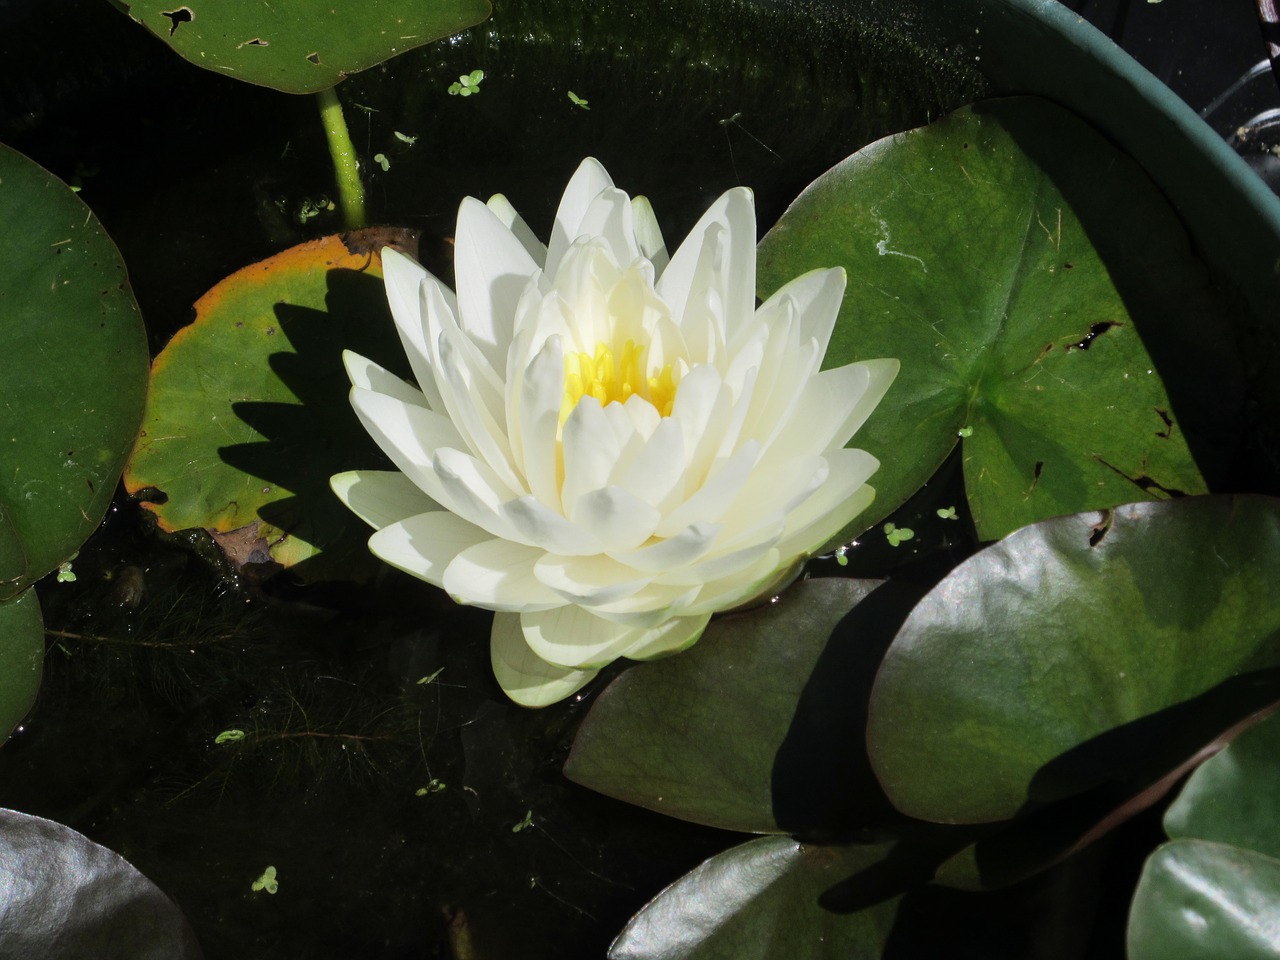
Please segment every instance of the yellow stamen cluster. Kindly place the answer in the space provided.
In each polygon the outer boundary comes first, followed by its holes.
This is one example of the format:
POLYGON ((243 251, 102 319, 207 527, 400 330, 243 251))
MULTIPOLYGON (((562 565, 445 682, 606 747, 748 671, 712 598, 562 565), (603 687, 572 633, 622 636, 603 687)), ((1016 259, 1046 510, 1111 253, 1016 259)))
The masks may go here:
POLYGON ((637 392, 654 405, 661 416, 670 416, 676 389, 672 367, 668 364, 654 377, 645 377, 642 365, 643 349, 632 340, 627 340, 618 358, 604 342, 597 342, 594 355, 583 352, 570 352, 565 355, 564 393, 560 413, 561 426, 584 395, 594 396, 603 406, 613 402, 624 403, 637 392))

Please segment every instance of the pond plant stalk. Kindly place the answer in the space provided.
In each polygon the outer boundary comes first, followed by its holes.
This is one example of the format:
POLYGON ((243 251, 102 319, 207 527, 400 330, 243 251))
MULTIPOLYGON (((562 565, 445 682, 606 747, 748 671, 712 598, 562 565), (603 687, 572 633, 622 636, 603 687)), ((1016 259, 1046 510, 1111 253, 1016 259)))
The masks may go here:
POLYGON ((363 186, 360 175, 358 162, 336 89, 331 87, 316 94, 330 152, 334 165, 336 185, 345 228, 349 230, 360 229, 366 225, 366 218, 363 186))

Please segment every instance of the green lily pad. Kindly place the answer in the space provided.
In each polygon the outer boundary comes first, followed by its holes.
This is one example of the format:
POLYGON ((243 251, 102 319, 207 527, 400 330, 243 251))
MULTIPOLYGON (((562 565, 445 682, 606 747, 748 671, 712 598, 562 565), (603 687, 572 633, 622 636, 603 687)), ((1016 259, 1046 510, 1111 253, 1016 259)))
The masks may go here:
POLYGON ((123 477, 130 493, 159 490, 164 502, 147 502, 165 531, 208 528, 235 564, 275 562, 311 579, 357 579, 377 569, 366 547, 368 528, 352 517, 328 488, 331 474, 384 461, 348 405, 349 382, 340 357, 347 347, 407 375, 406 363, 387 309, 377 250, 386 242, 414 243, 406 231, 370 231, 308 242, 238 272, 218 284, 195 304, 196 320, 177 334, 155 360, 142 433, 123 477))
POLYGON ((873 143, 827 172, 802 193, 760 244, 759 289, 766 294, 807 269, 843 265, 850 281, 825 362, 830 366, 883 355, 901 359, 900 378, 853 442, 880 457, 876 506, 860 522, 873 523, 900 505, 932 475, 957 442, 962 442, 967 494, 980 538, 992 540, 1045 517, 1182 493, 1202 493, 1224 471, 1240 429, 1241 379, 1229 336, 1204 333, 1229 319, 1174 212, 1136 164, 1074 115, 1041 99, 1015 98, 968 106, 935 123, 873 143))
POLYGON ((34 703, 41 682, 44 652, 43 620, 38 599, 33 590, 27 590, 16 598, 0 603, 0 743, 22 721, 34 703))
POLYGON ((188 0, 184 3, 115 0, 129 15, 194 64, 245 81, 291 93, 312 93, 332 87, 348 75, 372 67, 398 54, 465 29, 487 19, 492 10, 489 0, 363 0, 355 4, 270 4, 257 0, 188 0))
POLYGON ((74 554, 103 518, 141 418, 146 386, 147 347, 141 320, 118 252, 88 208, 62 182, 20 154, 0 144, 0 341, 0 464, 0 600, 11 598, 74 554))
POLYGON ((1276 958, 1280 951, 1273 931, 1280 929, 1280 813, 1274 800, 1280 787, 1280 719, 1272 717, 1250 728, 1195 771, 1165 815, 1164 827, 1173 842, 1163 845, 1148 859, 1135 894, 1128 933, 1128 956, 1143 960, 1174 956, 1207 960, 1211 958, 1276 958))
POLYGON ((1280 697, 1280 501, 1264 496, 1195 498, 1128 505, 1108 511, 1058 518, 1029 526, 970 558, 940 582, 915 608, 885 656, 871 696, 868 741, 872 764, 893 804, 908 815, 932 821, 975 823, 1007 819, 1118 781, 1154 782, 1250 714, 1280 697))
POLYGON ((864 825, 888 808, 858 745, 862 739, 867 695, 875 664, 920 593, 907 585, 831 578, 797 582, 773 604, 713 622, 695 647, 675 657, 631 667, 602 693, 581 725, 564 771, 570 779, 603 793, 684 820, 740 831, 835 835, 855 820, 864 825))
POLYGON ((710 859, 666 889, 633 918, 610 947, 609 960, 769 960, 784 956, 793 960, 830 960, 880 956, 897 914, 900 897, 890 897, 856 912, 838 912, 820 902, 823 895, 853 874, 882 862, 890 848, 883 846, 830 847, 806 845, 784 837, 765 837, 750 841, 710 859))

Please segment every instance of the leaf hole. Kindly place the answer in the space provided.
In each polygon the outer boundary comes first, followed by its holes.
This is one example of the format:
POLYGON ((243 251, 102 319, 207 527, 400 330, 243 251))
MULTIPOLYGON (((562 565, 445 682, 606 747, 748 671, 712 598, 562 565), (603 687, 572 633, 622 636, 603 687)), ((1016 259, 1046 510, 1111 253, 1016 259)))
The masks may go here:
POLYGON ((1073 269, 1075 265, 1071 262, 1067 261, 1064 261, 1063 268, 1068 270, 1073 269))
POLYGON ((1088 350, 1096 338, 1107 332, 1111 329, 1120 325, 1119 323, 1112 321, 1104 321, 1091 325, 1088 333, 1082 340, 1075 344, 1068 346, 1068 352, 1072 349, 1088 350))
POLYGON ((246 46, 263 46, 261 47, 269 46, 269 41, 259 38, 256 38, 243 42, 237 45, 237 49, 240 49, 246 46))
POLYGON ((311 63, 315 65, 321 65, 320 57, 318 52, 312 52, 305 57, 311 63))
POLYGON ((161 11, 163 16, 169 18, 171 22, 170 34, 171 38, 182 23, 188 23, 194 21, 194 12, 188 7, 184 6, 171 11, 161 11))
POLYGON ((1106 510, 1102 512, 1102 519, 1090 529, 1088 541, 1090 547, 1095 547, 1099 545, 1110 530, 1113 520, 1113 515, 1111 510, 1106 510))
POLYGON ((1029 497, 1035 489, 1041 476, 1044 466, 1044 461, 1036 461, 1033 468, 1033 475, 1030 485, 1027 489, 1025 496, 1029 497))
POLYGON ((1173 423, 1168 411, 1156 407, 1155 411, 1160 418, 1164 425, 1164 430, 1156 433, 1157 437, 1163 439, 1171 439, 1173 423))

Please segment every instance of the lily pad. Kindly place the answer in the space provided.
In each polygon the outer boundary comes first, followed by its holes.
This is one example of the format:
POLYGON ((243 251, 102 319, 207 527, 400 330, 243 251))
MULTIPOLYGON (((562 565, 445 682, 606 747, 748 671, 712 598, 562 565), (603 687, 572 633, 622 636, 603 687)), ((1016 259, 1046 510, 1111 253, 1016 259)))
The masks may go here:
POLYGON ((0 955, 15 960, 77 960, 90 956, 98 960, 198 960, 203 956, 188 925, 175 904, 124 859, 66 826, 40 818, 9 810, 0 810, 0 888, 6 892, 0 903, 0 955))
POLYGON ((716 620, 695 647, 676 657, 631 667, 602 693, 581 726, 564 770, 569 778, 595 790, 668 815, 721 828, 753 832, 787 832, 829 836, 870 821, 887 808, 861 749, 867 695, 875 664, 920 593, 904 584, 831 578, 800 581, 769 606, 716 620))
POLYGON ((1232 313, 1215 292, 1176 215, 1137 164, 1074 115, 1042 99, 1014 98, 968 106, 931 125, 878 141, 852 155, 810 185, 760 243, 759 289, 766 294, 807 269, 843 265, 850 281, 825 363, 830 366, 882 355, 902 360, 900 378, 854 441, 881 459, 875 508, 860 521, 871 524, 900 505, 930 477, 957 442, 962 442, 967 493, 979 537, 992 540, 1042 518, 1150 498, 1204 492, 1224 474, 1239 435, 1243 388, 1227 325, 1232 313))
POLYGON ((11 598, 73 555, 102 520, 141 418, 146 386, 147 346, 141 320, 119 253, 91 212, 63 183, 19 153, 0 144, 0 349, 0 546, 0 600, 11 598))
POLYGON ((155 360, 143 429, 123 479, 129 492, 160 491, 163 502, 148 502, 164 530, 208 528, 235 563, 278 563, 312 579, 355 579, 377 568, 365 545, 369 531, 332 495, 328 483, 331 474, 383 461, 347 403, 349 384, 340 357, 348 347, 397 371, 406 366, 385 302, 378 251, 384 243, 399 242, 411 248, 414 240, 408 231, 370 231, 308 242, 241 270, 219 283, 195 304, 196 320, 177 334, 155 360))
POLYGON ((44 651, 43 619, 38 599, 33 590, 27 590, 14 599, 0 603, 0 743, 21 722, 35 702, 42 675, 44 651))
POLYGON ((609 960, 766 960, 778 957, 809 960, 880 956, 895 920, 900 898, 892 896, 856 912, 839 912, 822 903, 823 896, 847 878, 882 861, 890 848, 883 846, 826 847, 806 845, 784 837, 765 837, 750 841, 710 859, 666 889, 632 919, 609 949, 609 960))
POLYGON ((192 63, 248 82, 291 93, 312 93, 332 87, 349 74, 370 68, 405 51, 458 32, 487 19, 492 10, 489 0, 366 0, 353 4, 270 4, 257 0, 188 0, 184 3, 115 0, 127 13, 192 63))
POLYGON ((1280 719, 1270 718, 1247 730, 1195 771, 1166 813, 1163 826, 1173 841, 1162 846, 1147 861, 1134 898, 1128 932, 1128 956, 1137 960, 1178 956, 1191 960, 1275 958, 1280 952, 1274 933, 1280 926, 1280 814, 1274 801, 1280 785, 1280 719))
POLYGON ((1280 559, 1280 500, 1246 495, 1142 503, 1045 521, 1023 529, 963 562, 917 605, 886 654, 872 692, 867 736, 872 764, 893 804, 910 816, 933 821, 971 823, 1004 820, 1127 778, 1135 782, 1175 769, 1242 719, 1280 698, 1280 559))

